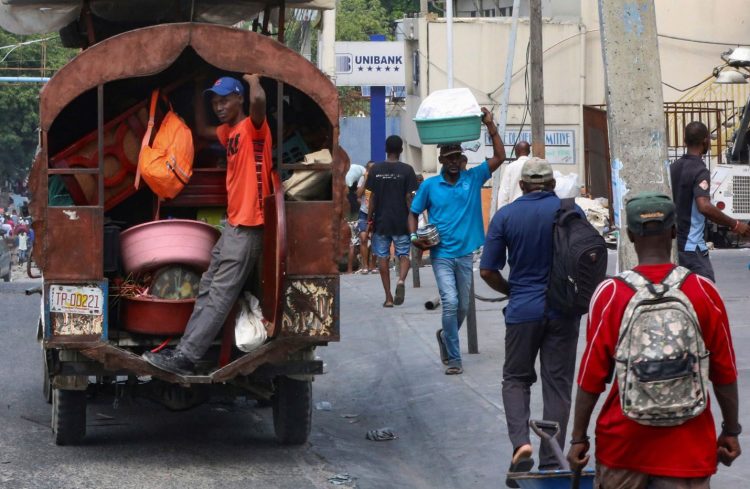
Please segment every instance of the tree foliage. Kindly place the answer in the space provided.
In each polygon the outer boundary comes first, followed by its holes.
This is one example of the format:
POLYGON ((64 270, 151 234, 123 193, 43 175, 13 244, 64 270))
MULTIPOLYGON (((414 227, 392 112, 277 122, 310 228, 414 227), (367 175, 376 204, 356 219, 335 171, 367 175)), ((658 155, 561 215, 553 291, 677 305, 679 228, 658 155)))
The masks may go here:
MULTIPOLYGON (((42 85, 34 83, 0 83, 0 148, 0 185, 23 179, 28 172, 38 144, 38 96, 42 85)), ((49 77, 76 54, 76 50, 64 48, 57 35, 18 36, 0 30, 0 76, 11 77, 49 77), (45 40, 28 44, 23 43, 37 40, 45 40)))
POLYGON ((337 7, 336 16, 336 40, 341 41, 367 41, 373 34, 390 34, 390 20, 387 12, 379 0, 340 0, 337 7))

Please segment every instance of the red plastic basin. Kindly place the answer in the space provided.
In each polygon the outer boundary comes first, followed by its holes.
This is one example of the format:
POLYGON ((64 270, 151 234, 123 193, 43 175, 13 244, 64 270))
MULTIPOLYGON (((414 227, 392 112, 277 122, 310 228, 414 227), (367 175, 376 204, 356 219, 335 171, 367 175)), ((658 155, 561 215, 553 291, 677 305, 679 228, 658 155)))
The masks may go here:
POLYGON ((149 297, 121 297, 120 325, 122 329, 133 333, 170 336, 183 334, 194 307, 195 298, 174 300, 149 297))
POLYGON ((176 219, 155 221, 135 226, 124 231, 120 235, 122 260, 125 273, 140 273, 144 271, 152 270, 170 264, 177 264, 191 266, 201 273, 207 269, 211 258, 211 250, 219 238, 220 234, 218 230, 209 224, 199 221, 176 219))

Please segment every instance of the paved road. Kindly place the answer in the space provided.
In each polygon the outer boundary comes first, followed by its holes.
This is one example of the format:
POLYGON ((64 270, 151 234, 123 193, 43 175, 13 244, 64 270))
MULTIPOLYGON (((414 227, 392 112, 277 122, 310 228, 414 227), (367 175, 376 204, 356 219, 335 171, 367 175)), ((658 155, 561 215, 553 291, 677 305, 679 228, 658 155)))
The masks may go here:
MULTIPOLYGON (((40 351, 34 340, 39 296, 28 298, 21 293, 30 283, 0 284, 0 359, 0 488, 236 488, 257 487, 282 488, 334 488, 327 478, 345 472, 357 479, 351 486, 362 488, 498 488, 502 483, 510 454, 500 394, 503 327, 498 305, 478 303, 480 355, 465 355, 465 376, 444 376, 433 334, 439 323, 439 312, 424 311, 423 302, 436 294, 431 269, 422 269, 422 289, 408 289, 405 306, 384 311, 379 280, 377 276, 342 276, 342 342, 318 351, 327 364, 328 373, 314 382, 315 402, 328 401, 332 410, 316 410, 310 443, 300 448, 282 448, 274 441, 270 410, 256 408, 253 402, 214 403, 175 414, 142 399, 113 406, 111 401, 95 399, 89 404, 87 444, 80 447, 54 447, 49 427, 50 412, 41 395, 40 351), (372 442, 365 439, 367 429, 391 427, 400 438, 387 442, 372 442)), ((743 354, 750 349, 749 276, 750 249, 714 252, 713 257, 721 290, 727 303, 738 355, 742 399, 741 418, 750 427, 750 356, 743 354)), ((731 469, 721 467, 712 487, 723 488, 750 487, 750 444, 747 453, 731 469)), ((534 414, 539 415, 540 389, 533 389, 534 414)), ((479 283, 478 294, 491 294, 479 283)))

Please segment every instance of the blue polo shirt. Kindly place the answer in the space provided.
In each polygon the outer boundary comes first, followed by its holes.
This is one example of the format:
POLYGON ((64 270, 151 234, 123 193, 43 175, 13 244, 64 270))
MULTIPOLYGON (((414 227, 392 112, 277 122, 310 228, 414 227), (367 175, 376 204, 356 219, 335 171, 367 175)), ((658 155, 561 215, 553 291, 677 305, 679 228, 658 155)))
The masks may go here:
POLYGON ((484 239, 484 231, 482 215, 481 190, 482 186, 491 176, 487 162, 486 161, 476 167, 460 172, 458 180, 454 185, 445 180, 442 173, 424 181, 413 200, 411 207, 411 213, 419 214, 426 210, 429 214, 429 222, 437 227, 441 242, 429 250, 432 258, 455 258, 467 255, 480 247, 484 239))
MULTIPOLYGON (((553 253, 553 226, 556 214, 560 207, 560 199, 552 192, 541 191, 526 194, 500 209, 493 217, 489 227, 480 264, 480 269, 499 270, 505 267, 507 249, 507 263, 511 266, 508 280, 510 287, 510 299, 505 311, 505 324, 513 324, 538 321, 545 317, 546 293, 553 253)), ((546 315, 550 319, 560 318, 560 313, 549 308, 546 315)), ((578 211, 583 215, 579 207, 578 211)))

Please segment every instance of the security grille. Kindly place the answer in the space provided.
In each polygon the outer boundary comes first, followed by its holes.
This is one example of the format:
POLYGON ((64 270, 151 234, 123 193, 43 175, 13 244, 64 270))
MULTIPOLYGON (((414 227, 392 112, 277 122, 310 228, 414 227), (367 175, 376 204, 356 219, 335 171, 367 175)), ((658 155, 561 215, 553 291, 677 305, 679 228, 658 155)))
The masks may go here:
POLYGON ((735 175, 733 178, 733 213, 750 213, 750 176, 741 176, 735 175))

